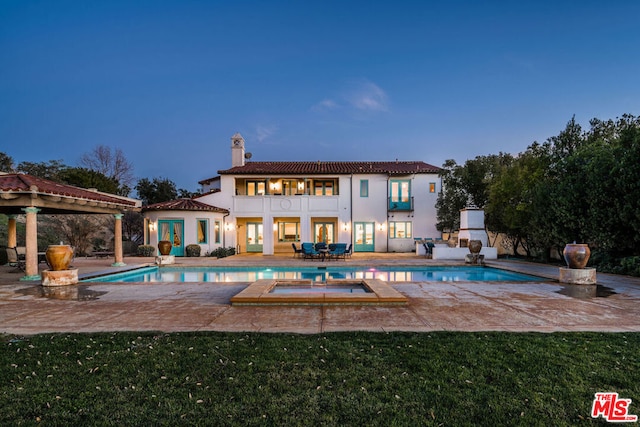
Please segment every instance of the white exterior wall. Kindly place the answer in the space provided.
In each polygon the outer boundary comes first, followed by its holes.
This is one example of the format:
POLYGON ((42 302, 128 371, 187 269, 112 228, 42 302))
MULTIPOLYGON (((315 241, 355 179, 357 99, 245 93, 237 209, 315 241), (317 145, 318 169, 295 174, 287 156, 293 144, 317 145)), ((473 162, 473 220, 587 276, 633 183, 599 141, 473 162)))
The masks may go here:
POLYGON ((201 256, 204 256, 206 253, 223 246, 224 239, 219 243, 214 243, 215 231, 215 221, 219 221, 223 227, 223 214, 219 213, 202 211, 147 211, 144 216, 151 222, 155 223, 156 229, 153 231, 146 230, 149 236, 149 244, 157 249, 157 245, 159 240, 159 228, 157 225, 159 220, 182 220, 184 224, 183 237, 183 245, 186 252, 186 246, 190 244, 197 244, 197 220, 202 219, 208 219, 208 243, 204 244, 198 244, 201 248, 201 256))
MULTIPOLYGON (((440 178, 435 174, 419 174, 407 176, 389 176, 385 174, 355 174, 353 175, 339 175, 339 194, 334 196, 286 195, 249 196, 235 195, 235 177, 230 175, 222 175, 220 181, 221 192, 212 193, 199 197, 199 201, 218 207, 227 209, 232 213, 224 220, 225 245, 236 247, 242 240, 242 231, 225 225, 235 225, 244 218, 261 218, 264 230, 263 241, 263 254, 270 255, 274 253, 274 244, 277 235, 273 230, 274 218, 295 218, 300 220, 300 238, 302 242, 313 241, 312 218, 337 218, 336 233, 338 242, 353 243, 353 222, 366 222, 375 223, 375 252, 413 252, 415 248, 414 238, 440 237, 441 233, 436 230, 436 203, 438 193, 441 189, 440 178), (410 179, 414 208, 413 212, 388 212, 389 179, 410 179), (412 221, 412 237, 407 239, 388 239, 389 221, 412 221), (369 197, 360 197, 360 182, 363 178, 369 182, 369 197), (429 183, 436 183, 435 193, 429 193, 429 183)), ((326 175, 304 177, 308 179, 327 177, 326 175)), ((299 176, 288 176, 284 175, 277 178, 299 178, 299 176)), ((256 178, 242 176, 237 178, 256 178)))

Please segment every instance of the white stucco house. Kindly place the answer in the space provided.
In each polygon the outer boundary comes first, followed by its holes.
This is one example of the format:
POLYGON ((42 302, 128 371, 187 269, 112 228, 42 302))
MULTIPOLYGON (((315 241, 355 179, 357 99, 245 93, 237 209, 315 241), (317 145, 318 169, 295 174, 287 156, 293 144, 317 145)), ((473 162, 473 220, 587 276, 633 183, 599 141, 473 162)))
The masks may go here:
POLYGON ((279 161, 249 161, 243 137, 238 133, 231 138, 231 168, 218 171, 218 175, 201 181, 203 195, 189 200, 168 202, 144 209, 148 244, 156 245, 159 238, 173 239, 183 247, 174 247, 176 255, 182 255, 184 246, 193 243, 202 244, 204 253, 218 247, 235 247, 239 253, 256 252, 266 255, 285 252, 292 253, 292 243, 298 246, 301 242, 352 243, 354 252, 414 252, 416 238, 439 238, 442 234, 436 230, 436 197, 441 190, 440 168, 421 161, 333 161, 301 162, 279 161))

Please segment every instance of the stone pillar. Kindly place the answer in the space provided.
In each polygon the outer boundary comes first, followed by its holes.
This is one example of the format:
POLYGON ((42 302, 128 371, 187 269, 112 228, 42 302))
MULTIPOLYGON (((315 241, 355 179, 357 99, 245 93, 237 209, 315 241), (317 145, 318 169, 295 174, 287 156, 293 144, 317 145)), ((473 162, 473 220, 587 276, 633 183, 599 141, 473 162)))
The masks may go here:
POLYGON ((8 236, 7 247, 16 247, 17 245, 17 225, 16 216, 14 215, 8 215, 8 236))
POLYGON ((26 261, 25 276, 19 280, 39 280, 40 278, 38 273, 37 236, 37 213, 40 209, 33 207, 28 207, 22 209, 26 214, 26 246, 25 255, 26 261))
POLYGON ((127 265, 123 262, 123 256, 122 233, 122 220, 123 214, 115 214, 114 239, 114 262, 111 266, 123 266, 127 265))

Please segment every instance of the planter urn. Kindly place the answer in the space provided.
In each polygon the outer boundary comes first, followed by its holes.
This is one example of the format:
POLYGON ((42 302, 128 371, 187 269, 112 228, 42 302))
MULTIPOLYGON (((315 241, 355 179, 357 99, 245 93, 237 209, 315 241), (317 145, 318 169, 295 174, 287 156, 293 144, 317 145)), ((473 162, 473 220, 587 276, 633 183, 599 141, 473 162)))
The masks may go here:
POLYGON ((170 241, 162 240, 158 242, 158 249, 161 255, 165 256, 170 255, 171 250, 172 248, 172 244, 170 241))
POLYGON ((482 247, 482 241, 480 240, 470 240, 468 244, 468 246, 470 253, 474 255, 478 255, 481 251, 482 247))
POLYGON ((53 271, 57 271, 68 270, 71 261, 73 257, 73 249, 68 245, 49 245, 45 253, 45 256, 48 264, 53 271))
POLYGON ((582 244, 572 243, 566 245, 563 252, 563 255, 568 267, 574 269, 584 269, 586 266, 590 256, 590 250, 587 244, 582 244))

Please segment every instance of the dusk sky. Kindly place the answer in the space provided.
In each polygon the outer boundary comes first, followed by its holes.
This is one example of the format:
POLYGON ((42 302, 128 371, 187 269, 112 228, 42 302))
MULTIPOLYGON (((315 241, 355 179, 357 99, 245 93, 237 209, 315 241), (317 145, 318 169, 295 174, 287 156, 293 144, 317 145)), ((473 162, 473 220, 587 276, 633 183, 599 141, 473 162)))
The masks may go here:
POLYGON ((462 162, 480 155, 523 152, 529 144, 557 135, 573 116, 586 129, 591 118, 613 119, 625 113, 640 115, 640 2, 636 1, 351 1, 63 1, 0 0, 0 148, 17 162, 57 160, 76 166, 81 155, 101 144, 121 149, 134 165, 136 178, 169 178, 179 186, 195 192, 199 180, 216 176, 219 169, 230 168, 230 136, 240 131, 254 160, 420 160, 440 167, 447 158, 462 162))

